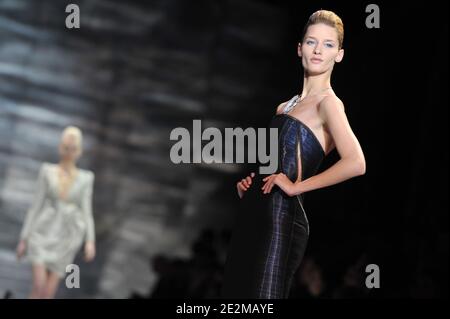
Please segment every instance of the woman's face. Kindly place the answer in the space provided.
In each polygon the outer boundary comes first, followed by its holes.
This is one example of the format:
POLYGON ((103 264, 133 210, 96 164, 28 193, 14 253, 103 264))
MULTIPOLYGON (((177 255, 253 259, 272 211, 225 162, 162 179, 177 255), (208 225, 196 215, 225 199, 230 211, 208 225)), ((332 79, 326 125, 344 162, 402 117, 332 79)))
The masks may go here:
POLYGON ((304 70, 308 72, 310 75, 321 74, 332 70, 334 63, 342 61, 344 50, 339 48, 338 34, 336 29, 323 23, 317 23, 319 24, 310 25, 307 30, 302 43, 299 43, 298 54, 302 59, 302 63, 304 70))
POLYGON ((75 136, 68 134, 64 136, 63 136, 60 143, 59 148, 59 152, 61 159, 68 161, 76 161, 79 157, 81 155, 81 151, 79 145, 75 136))

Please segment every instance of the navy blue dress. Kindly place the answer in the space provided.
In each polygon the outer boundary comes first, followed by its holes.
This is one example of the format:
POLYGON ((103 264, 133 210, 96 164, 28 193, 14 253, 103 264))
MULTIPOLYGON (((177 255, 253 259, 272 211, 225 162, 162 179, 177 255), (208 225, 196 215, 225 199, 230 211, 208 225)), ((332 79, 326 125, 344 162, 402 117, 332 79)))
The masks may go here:
MULTIPOLYGON (((236 219, 226 261, 224 280, 222 290, 222 297, 227 298, 280 299, 288 297, 293 277, 304 255, 309 235, 309 223, 303 206, 304 194, 290 197, 275 185, 270 194, 262 194, 261 186, 265 184, 262 180, 265 176, 257 175, 253 180, 253 184, 240 201, 240 209, 236 219)), ((310 128, 296 118, 288 114, 284 113, 275 115, 269 126, 278 128, 279 142, 279 151, 278 172, 282 172, 293 182, 297 180, 300 164, 301 180, 305 180, 316 173, 325 155, 323 148, 310 128)))

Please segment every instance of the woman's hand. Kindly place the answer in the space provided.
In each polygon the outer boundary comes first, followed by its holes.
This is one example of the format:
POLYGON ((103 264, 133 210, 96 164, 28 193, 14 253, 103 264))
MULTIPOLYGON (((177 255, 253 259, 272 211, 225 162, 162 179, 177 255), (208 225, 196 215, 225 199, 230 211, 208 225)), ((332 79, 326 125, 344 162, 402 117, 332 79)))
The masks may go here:
POLYGON ((86 262, 89 262, 93 260, 96 254, 95 242, 89 241, 85 243, 84 250, 84 258, 86 262))
POLYGON ((20 240, 17 246, 16 251, 17 259, 20 260, 23 256, 25 254, 26 248, 26 241, 24 240, 20 240))
POLYGON ((238 182, 236 186, 237 188, 238 195, 242 200, 242 198, 247 190, 249 189, 252 183, 252 179, 255 175, 255 173, 253 171, 250 175, 238 182))
POLYGON ((273 174, 264 178, 263 180, 265 183, 261 189, 263 190, 263 194, 267 194, 270 193, 274 185, 276 185, 280 187, 288 196, 294 196, 293 191, 294 183, 292 183, 288 177, 283 173, 279 173, 277 174, 273 174))

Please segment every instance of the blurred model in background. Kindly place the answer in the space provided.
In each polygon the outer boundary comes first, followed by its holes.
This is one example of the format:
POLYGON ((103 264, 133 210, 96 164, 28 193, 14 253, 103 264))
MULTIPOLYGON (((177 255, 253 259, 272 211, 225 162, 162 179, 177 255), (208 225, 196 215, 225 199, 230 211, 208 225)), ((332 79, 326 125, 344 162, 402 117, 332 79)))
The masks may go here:
POLYGON ((72 263, 79 249, 83 246, 85 261, 92 261, 95 256, 95 235, 92 208, 92 199, 94 179, 94 172, 77 168, 76 163, 82 154, 82 132, 74 126, 70 126, 64 129, 59 146, 60 161, 56 164, 50 163, 43 163, 40 169, 33 202, 27 213, 20 236, 17 252, 18 260, 24 256, 32 263, 33 284, 30 298, 54 298, 60 281, 66 274, 66 267, 72 263))

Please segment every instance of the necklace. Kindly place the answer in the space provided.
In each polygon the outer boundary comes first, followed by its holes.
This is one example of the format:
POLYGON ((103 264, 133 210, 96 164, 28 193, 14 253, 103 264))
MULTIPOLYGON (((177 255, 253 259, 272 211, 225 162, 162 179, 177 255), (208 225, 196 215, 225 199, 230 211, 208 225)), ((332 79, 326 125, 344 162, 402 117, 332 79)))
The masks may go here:
POLYGON ((316 93, 306 96, 303 98, 300 97, 302 96, 296 95, 296 99, 294 105, 295 105, 299 102, 300 102, 309 97, 318 95, 319 94, 329 89, 331 89, 331 87, 327 87, 327 88, 321 90, 316 93))
POLYGON ((323 89, 318 92, 317 93, 306 96, 303 98, 299 95, 298 94, 293 97, 287 104, 284 112, 287 113, 291 110, 300 102, 311 96, 315 96, 329 89, 331 89, 331 87, 326 87, 328 88, 323 89))

